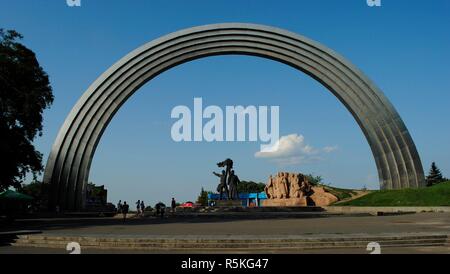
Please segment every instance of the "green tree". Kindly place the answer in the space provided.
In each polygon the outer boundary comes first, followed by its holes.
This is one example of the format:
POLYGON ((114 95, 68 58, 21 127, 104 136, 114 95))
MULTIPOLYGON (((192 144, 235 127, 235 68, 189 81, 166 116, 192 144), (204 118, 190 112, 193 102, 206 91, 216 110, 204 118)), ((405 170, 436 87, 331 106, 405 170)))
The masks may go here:
POLYGON ((440 170, 434 162, 433 161, 430 169, 429 174, 426 179, 427 185, 427 186, 431 186, 445 181, 440 170))
POLYGON ((203 206, 207 206, 208 204, 208 192, 204 190, 204 189, 202 186, 200 194, 197 199, 197 203, 202 205, 203 206))
POLYGON ((41 182, 36 180, 28 184, 24 184, 19 188, 20 192, 33 197, 34 198, 33 203, 35 209, 39 210, 44 209, 48 202, 49 185, 48 184, 44 184, 41 182))
POLYGON ((23 184, 20 188, 20 192, 25 194, 31 196, 36 199, 40 199, 43 193, 43 185, 41 182, 37 181, 34 181, 28 184, 23 184))
POLYGON ((307 175, 305 175, 309 182, 310 183, 314 186, 321 184, 323 184, 323 178, 320 176, 315 176, 311 174, 307 175))
POLYGON ((26 174, 30 172, 35 176, 43 170, 42 161, 42 154, 37 151, 32 143, 36 136, 42 136, 42 112, 53 103, 53 96, 48 77, 39 64, 34 53, 19 42, 23 37, 15 31, 5 31, 0 28, 0 153, 1 157, 0 164, 1 168, 0 177, 0 191, 12 186, 18 189, 26 174))
POLYGON ((238 192, 241 193, 256 193, 263 192, 265 187, 265 184, 263 183, 258 183, 251 181, 241 181, 240 185, 239 183, 238 186, 238 192))

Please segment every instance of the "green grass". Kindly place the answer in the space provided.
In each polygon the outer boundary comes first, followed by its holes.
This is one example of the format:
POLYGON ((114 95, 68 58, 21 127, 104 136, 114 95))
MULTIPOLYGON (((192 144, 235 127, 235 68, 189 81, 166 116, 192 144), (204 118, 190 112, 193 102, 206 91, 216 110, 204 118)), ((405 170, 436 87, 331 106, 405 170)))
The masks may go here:
POLYGON ((356 195, 356 192, 350 189, 343 189, 329 186, 321 185, 319 185, 325 188, 328 192, 336 196, 339 200, 340 201, 344 199, 352 197, 352 195, 356 195))
POLYGON ((444 182, 430 187, 418 189, 385 190, 375 191, 357 199, 339 204, 341 206, 450 206, 450 182, 444 182))

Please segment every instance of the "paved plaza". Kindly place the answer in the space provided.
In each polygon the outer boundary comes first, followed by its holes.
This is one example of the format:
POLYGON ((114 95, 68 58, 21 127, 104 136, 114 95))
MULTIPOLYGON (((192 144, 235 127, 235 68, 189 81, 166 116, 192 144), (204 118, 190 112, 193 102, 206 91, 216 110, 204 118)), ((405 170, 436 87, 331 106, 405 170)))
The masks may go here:
MULTIPOLYGON (((209 240, 220 239, 242 240, 255 239, 294 239, 360 237, 383 237, 425 235, 450 235, 450 213, 428 213, 406 214, 386 216, 358 216, 348 215, 310 214, 306 213, 292 218, 277 218, 273 216, 267 216, 254 219, 233 218, 203 217, 169 217, 162 219, 152 217, 128 219, 125 223, 120 218, 76 218, 21 220, 16 222, 14 226, 2 228, 4 234, 6 230, 12 231, 27 230, 39 232, 44 237, 85 237, 119 239, 167 239, 171 240, 184 239, 205 239, 209 240)), ((223 253, 364 253, 368 253, 365 249, 359 247, 316 249, 311 250, 270 248, 257 250, 223 249, 189 249, 143 250, 97 249, 93 247, 83 253, 223 253)), ((389 247, 383 248, 384 253, 450 253, 450 245, 433 247, 421 246, 389 247)), ((16 247, 5 245, 0 248, 0 253, 68 253, 62 248, 21 246, 16 247)))
POLYGON ((46 234, 74 235, 72 236, 103 235, 117 236, 130 235, 142 236, 147 235, 274 235, 354 234, 416 233, 450 233, 450 213, 423 213, 382 216, 331 215, 316 213, 297 214, 294 218, 277 218, 276 215, 249 219, 238 217, 234 218, 206 217, 168 217, 164 219, 155 218, 129 219, 125 222, 118 218, 78 218, 19 220, 12 226, 0 228, 0 232, 16 230, 40 230, 46 234))
MULTIPOLYGON (((133 250, 115 250, 93 249, 82 250, 82 254, 168 254, 166 253, 175 254, 248 254, 246 253, 256 254, 259 252, 243 252, 235 251, 229 252, 221 250, 211 251, 193 250, 173 251, 169 252, 165 251, 133 250)), ((324 250, 320 249, 316 250, 299 250, 291 251, 267 250, 258 253, 264 254, 368 254, 369 252, 363 248, 346 248, 344 249, 328 249, 324 250)), ((450 247, 394 247, 392 248, 382 248, 382 254, 450 254, 450 247)), ((44 248, 22 247, 0 247, 0 254, 68 254, 69 252, 64 249, 59 248, 44 248)))

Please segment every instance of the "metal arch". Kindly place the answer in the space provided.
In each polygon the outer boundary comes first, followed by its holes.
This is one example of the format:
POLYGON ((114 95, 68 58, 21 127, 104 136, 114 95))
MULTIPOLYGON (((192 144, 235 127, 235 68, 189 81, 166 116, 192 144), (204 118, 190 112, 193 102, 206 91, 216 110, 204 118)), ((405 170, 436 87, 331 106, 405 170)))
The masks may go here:
POLYGON ((349 62, 333 51, 316 42, 302 36, 281 29, 260 25, 236 23, 228 23, 202 26, 183 30, 162 37, 146 44, 130 53, 115 64, 96 80, 81 97, 68 116, 58 134, 47 163, 43 182, 51 184, 50 207, 58 205, 65 210, 82 210, 85 203, 85 189, 93 156, 102 134, 118 109, 136 90, 159 74, 175 66, 193 60, 209 56, 231 54, 253 55, 275 60, 289 65, 309 75, 327 87, 344 105, 351 113, 361 128, 371 148, 377 166, 381 189, 391 189, 421 187, 425 184, 423 169, 420 158, 414 143, 405 125, 394 107, 383 94, 365 75, 349 62))

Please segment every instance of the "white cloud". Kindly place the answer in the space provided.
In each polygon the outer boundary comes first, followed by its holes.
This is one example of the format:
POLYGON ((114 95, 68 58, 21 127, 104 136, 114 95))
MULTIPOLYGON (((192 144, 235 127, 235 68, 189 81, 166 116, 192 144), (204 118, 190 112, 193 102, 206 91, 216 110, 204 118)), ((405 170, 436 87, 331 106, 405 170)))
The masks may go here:
POLYGON ((324 147, 323 150, 325 153, 330 153, 335 151, 339 148, 336 146, 326 146, 328 147, 324 147))
POLYGON ((270 159, 280 164, 285 165, 292 165, 312 162, 313 161, 317 161, 322 159, 321 155, 324 153, 330 153, 335 151, 339 148, 336 146, 328 146, 321 149, 317 149, 307 144, 303 135, 291 134, 286 136, 282 136, 274 145, 261 151, 256 152, 255 155, 256 158, 265 158, 270 159))

